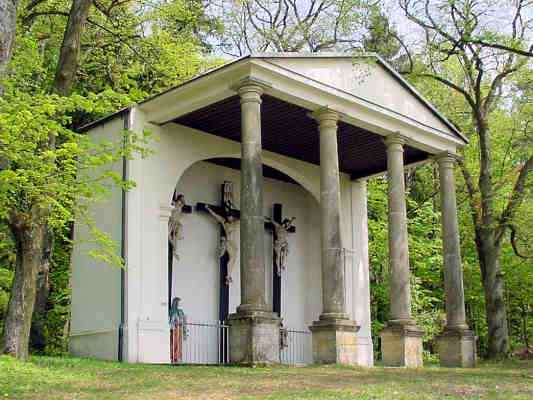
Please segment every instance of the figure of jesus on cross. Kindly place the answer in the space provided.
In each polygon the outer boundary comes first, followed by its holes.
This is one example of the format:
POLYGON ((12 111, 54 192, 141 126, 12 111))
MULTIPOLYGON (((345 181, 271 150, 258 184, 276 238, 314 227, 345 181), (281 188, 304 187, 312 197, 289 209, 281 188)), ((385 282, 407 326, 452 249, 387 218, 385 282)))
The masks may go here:
POLYGON ((274 248, 276 271, 279 277, 281 274, 284 269, 285 271, 287 258, 289 251, 288 234, 294 232, 294 227, 293 223, 296 218, 294 217, 290 219, 286 218, 280 223, 269 217, 264 219, 267 223, 272 224, 274 233, 274 243, 273 248, 274 248))
MULTIPOLYGON (((219 256, 222 257, 227 252, 229 258, 226 278, 226 284, 229 285, 232 281, 232 273, 238 252, 238 247, 236 237, 236 233, 239 229, 239 225, 240 221, 229 212, 225 217, 220 215, 213 211, 209 205, 205 205, 205 209, 220 223, 224 231, 225 235, 222 235, 219 250, 219 256)), ((229 208, 230 210, 232 208, 230 203, 229 208)))

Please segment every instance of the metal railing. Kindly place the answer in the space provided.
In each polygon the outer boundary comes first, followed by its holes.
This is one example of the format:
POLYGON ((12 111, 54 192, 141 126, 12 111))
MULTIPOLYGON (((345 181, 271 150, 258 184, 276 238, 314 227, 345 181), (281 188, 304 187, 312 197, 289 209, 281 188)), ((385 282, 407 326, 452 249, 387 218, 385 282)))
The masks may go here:
MULTIPOLYGON (((181 358, 178 363, 183 364, 224 365, 229 363, 229 331, 230 327, 222 322, 217 321, 215 322, 187 322, 183 327, 183 337, 181 346, 181 358)), ((312 349, 311 332, 307 330, 283 329, 281 331, 280 356, 280 360, 283 364, 300 366, 307 365, 312 363, 312 349)))
POLYGON ((301 366, 311 364, 312 362, 312 347, 311 332, 307 330, 282 329, 281 336, 280 361, 284 364, 301 366))
POLYGON ((229 363, 229 326, 221 322, 218 321, 214 322, 187 322, 184 326, 184 338, 182 342, 182 355, 180 363, 185 364, 225 364, 229 363))

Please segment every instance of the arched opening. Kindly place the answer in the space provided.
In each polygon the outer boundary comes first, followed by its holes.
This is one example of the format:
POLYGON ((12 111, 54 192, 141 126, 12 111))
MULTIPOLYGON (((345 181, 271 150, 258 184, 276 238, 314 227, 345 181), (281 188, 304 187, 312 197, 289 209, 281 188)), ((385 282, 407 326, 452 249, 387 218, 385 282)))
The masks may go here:
MULTIPOLYGON (((176 186, 176 192, 184 195, 186 202, 195 211, 182 217, 182 238, 178 243, 178 256, 169 260, 171 297, 181 297, 182 307, 189 321, 206 325, 218 323, 222 319, 220 309, 223 301, 227 301, 226 315, 234 313, 240 302, 240 272, 238 251, 231 274, 232 282, 225 288, 220 256, 221 227, 219 222, 204 209, 202 205, 222 206, 222 185, 226 182, 231 182, 233 205, 237 211, 240 206, 240 159, 235 157, 217 157, 192 163, 181 175, 176 186), (227 300, 221 293, 227 291, 227 300)), ((264 182, 264 217, 273 217, 274 205, 281 210, 281 218, 295 218, 296 231, 288 235, 289 250, 285 269, 281 271, 278 291, 275 287, 277 273, 274 262, 274 248, 273 231, 265 226, 265 287, 269 304, 274 305, 278 296, 280 316, 284 319, 284 326, 295 331, 306 331, 311 322, 317 318, 321 309, 320 241, 318 204, 314 196, 291 176, 265 163, 263 168, 264 182)), ((191 345, 196 340, 214 342, 208 346, 212 349, 203 355, 209 359, 193 358, 187 362, 209 362, 217 358, 216 332, 204 333, 205 337, 192 337, 199 333, 197 329, 188 339, 191 345)), ((308 351, 301 350, 301 362, 311 362, 311 352, 309 347, 308 351)), ((235 232, 236 247, 239 247, 239 232, 235 232)))

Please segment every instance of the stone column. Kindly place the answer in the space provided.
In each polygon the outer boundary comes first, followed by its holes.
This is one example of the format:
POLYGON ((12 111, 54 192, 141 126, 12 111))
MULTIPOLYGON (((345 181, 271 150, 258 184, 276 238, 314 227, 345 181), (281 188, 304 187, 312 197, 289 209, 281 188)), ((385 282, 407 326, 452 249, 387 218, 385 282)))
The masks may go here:
POLYGON ((463 282, 463 277, 461 261, 459 231, 457 213, 454 169, 456 158, 447 152, 436 157, 439 168, 441 216, 442 226, 443 256, 444 280, 446 304, 446 326, 443 333, 438 337, 438 346, 442 366, 459 367, 473 367, 475 363, 475 339, 466 322, 463 282))
POLYGON ((263 190, 261 128, 261 96, 263 92, 262 86, 248 82, 239 88, 241 111, 241 178, 240 201, 241 212, 240 219, 240 238, 241 295, 241 310, 267 310, 265 295, 265 277, 263 196, 263 190))
POLYGON ((396 366, 417 367, 422 366, 422 331, 416 325, 411 315, 409 257, 404 172, 403 147, 406 139, 396 133, 385 138, 387 157, 388 202, 389 208, 388 229, 390 285, 390 318, 381 334, 383 359, 385 366, 396 366))
POLYGON ((340 187, 339 164, 337 144, 337 122, 339 117, 338 113, 329 109, 321 109, 312 114, 319 124, 320 146, 320 191, 322 287, 323 311, 319 318, 310 328, 313 335, 313 353, 314 361, 320 363, 331 363, 356 364, 356 334, 358 327, 355 322, 350 320, 346 312, 345 297, 344 255, 342 251, 340 220, 341 207, 340 200, 340 187))
POLYGON ((240 229, 240 250, 241 304, 237 309, 237 313, 229 316, 230 332, 230 359, 232 363, 247 364, 266 364, 279 362, 279 344, 280 320, 266 303, 266 289, 264 243, 263 190, 261 131, 261 96, 265 87, 260 83, 249 79, 242 82, 237 88, 241 105, 241 178, 240 201, 241 214, 240 229))

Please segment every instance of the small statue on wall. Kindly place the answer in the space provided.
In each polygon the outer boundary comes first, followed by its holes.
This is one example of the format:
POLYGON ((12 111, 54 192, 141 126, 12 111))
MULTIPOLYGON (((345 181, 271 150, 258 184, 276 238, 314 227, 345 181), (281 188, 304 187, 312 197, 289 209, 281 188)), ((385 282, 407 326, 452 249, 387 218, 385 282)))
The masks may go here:
POLYGON ((266 222, 272 224, 274 231, 274 246, 275 260, 277 271, 278 276, 281 276, 281 272, 286 269, 286 263, 289 251, 288 235, 293 229, 293 223, 296 218, 294 217, 290 219, 286 218, 280 223, 277 222, 271 218, 266 218, 266 222))
POLYGON ((187 319, 185 314, 180 305, 181 298, 175 297, 172 301, 172 305, 169 311, 169 321, 171 337, 170 338, 170 345, 171 363, 177 363, 182 361, 183 353, 183 341, 187 339, 188 334, 187 329, 187 319))
POLYGON ((219 246, 219 256, 223 257, 226 252, 229 258, 227 275, 225 279, 228 286, 232 281, 232 273, 239 249, 238 248, 236 237, 236 233, 239 229, 240 220, 230 213, 225 217, 222 216, 213 211, 209 205, 206 205, 205 208, 221 225, 224 231, 224 235, 221 238, 219 246))
POLYGON ((172 250, 174 255, 177 260, 179 260, 178 249, 178 241, 183 240, 183 225, 181 221, 184 214, 185 198, 183 194, 178 194, 175 190, 174 192, 172 202, 171 204, 172 206, 171 214, 169 219, 168 226, 169 240, 172 246, 172 250))

